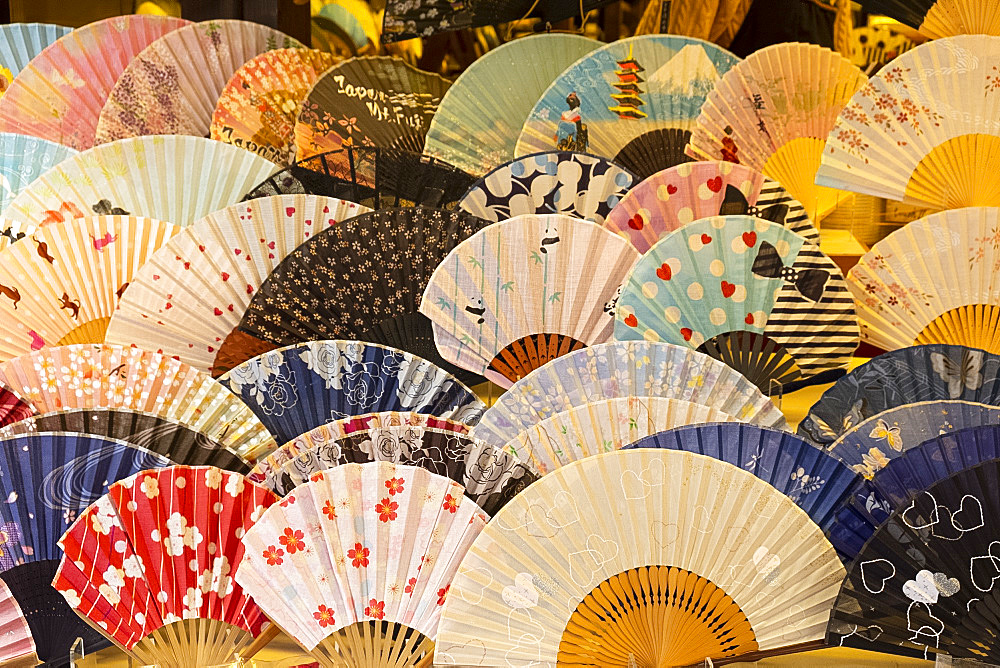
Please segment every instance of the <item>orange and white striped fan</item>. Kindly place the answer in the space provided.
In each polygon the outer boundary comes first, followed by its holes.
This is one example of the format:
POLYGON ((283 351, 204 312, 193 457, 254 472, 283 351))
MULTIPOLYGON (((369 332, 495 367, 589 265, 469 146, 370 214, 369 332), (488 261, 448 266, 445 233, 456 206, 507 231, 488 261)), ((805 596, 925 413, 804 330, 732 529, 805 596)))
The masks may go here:
POLYGON ((1000 208, 967 208, 933 214, 895 231, 874 245, 848 273, 847 283, 855 298, 862 339, 886 351, 915 345, 938 343, 959 344, 1000 354, 1000 244, 1000 208))
POLYGON ((119 408, 135 410, 174 420, 205 435, 251 461, 277 447, 273 437, 245 404, 210 376, 161 353, 117 346, 79 344, 47 348, 0 363, 0 380, 30 402, 38 412, 44 413, 77 408, 119 408))
POLYGON ((173 238, 138 271, 124 294, 107 330, 107 342, 160 350, 203 371, 219 374, 274 347, 236 329, 256 290, 286 255, 307 239, 339 221, 370 211, 367 207, 342 200, 312 195, 280 195, 241 202, 207 215, 173 238))
POLYGON ((964 35, 926 42, 894 59, 853 96, 831 129, 816 182, 935 209, 1000 205, 1000 187, 995 176, 1000 170, 1000 128, 995 121, 1000 112, 1000 36, 964 35))
POLYGON ((686 150, 688 155, 699 160, 725 160, 746 165, 779 182, 802 204, 813 221, 817 221, 849 195, 816 186, 814 180, 826 139, 841 109, 867 80, 864 74, 846 58, 834 51, 815 45, 800 43, 781 43, 756 51, 726 73, 706 99, 686 150))
POLYGON ((118 301, 135 273, 157 249, 182 229, 176 225, 150 219, 127 216, 100 216, 46 226, 0 252, 0 362, 49 345, 65 345, 77 343, 103 343, 108 323, 118 301))

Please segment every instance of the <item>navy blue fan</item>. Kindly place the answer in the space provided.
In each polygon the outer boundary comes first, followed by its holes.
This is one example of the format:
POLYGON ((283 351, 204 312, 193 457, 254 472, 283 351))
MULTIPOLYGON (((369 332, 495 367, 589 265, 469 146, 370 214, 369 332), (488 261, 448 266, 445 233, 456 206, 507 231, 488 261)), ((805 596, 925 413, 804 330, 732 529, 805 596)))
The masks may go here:
POLYGON ((232 369, 219 380, 244 401, 279 442, 286 442, 327 422, 369 413, 393 411, 422 413, 474 425, 481 417, 486 407, 471 390, 441 368, 424 359, 397 349, 358 341, 328 340, 307 342, 267 352, 232 369))

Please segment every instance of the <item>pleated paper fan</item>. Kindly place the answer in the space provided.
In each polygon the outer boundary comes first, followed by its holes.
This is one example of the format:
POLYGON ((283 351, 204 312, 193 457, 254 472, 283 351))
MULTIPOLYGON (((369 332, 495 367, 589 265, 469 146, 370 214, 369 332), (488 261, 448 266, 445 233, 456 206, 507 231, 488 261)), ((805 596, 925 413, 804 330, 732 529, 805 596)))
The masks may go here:
POLYGON ((570 151, 549 151, 519 158, 501 165, 475 183, 458 204, 462 209, 493 222, 527 214, 560 214, 603 223, 605 218, 639 178, 608 159, 570 151))
POLYGON ((525 121, 516 145, 515 156, 556 149, 582 151, 610 158, 643 178, 685 160, 679 153, 676 138, 690 131, 706 96, 720 78, 739 61, 734 55, 709 42, 681 36, 645 35, 618 40, 584 56, 560 74, 539 99, 525 121))
POLYGON ((160 350, 198 369, 218 375, 274 346, 235 330, 257 290, 288 253, 313 236, 340 221, 368 211, 366 207, 338 199, 303 195, 288 195, 262 198, 232 205, 206 215, 171 240, 135 274, 108 326, 108 342, 160 350))
POLYGON ((427 131, 424 152, 453 164, 472 174, 482 176, 502 165, 514 156, 517 135, 532 108, 548 87, 562 72, 580 58, 601 46, 599 42, 576 34, 547 33, 520 38, 488 51, 463 71, 444 95, 427 131))
POLYGON ((676 345, 643 341, 628 341, 597 344, 562 356, 540 367, 514 384, 491 405, 471 432, 474 437, 499 446, 503 445, 520 432, 553 415, 597 401, 630 397, 661 397, 681 400, 712 407, 746 422, 779 429, 786 428, 785 419, 780 410, 754 385, 730 367, 707 355, 676 345))
POLYGON ((441 665, 548 665, 563 664, 625 666, 642 662, 651 665, 683 665, 794 646, 814 646, 822 639, 844 571, 834 550, 808 515, 773 487, 731 464, 688 452, 640 449, 601 454, 570 464, 532 485, 496 515, 473 545, 454 578, 442 615, 434 660, 441 665))
MULTIPOLYGON (((76 150, 66 146, 35 137, 11 133, 0 133, 0 210, 5 209, 17 195, 34 180, 57 164, 76 154, 76 150)), ((16 240, 13 230, 0 232, 11 243, 16 240)))
POLYGON ((1000 353, 1000 336, 997 324, 1000 319, 1000 283, 994 276, 1000 260, 1000 250, 992 239, 1000 233, 1000 210, 993 208, 968 208, 929 215, 893 232, 873 246, 848 273, 848 285, 856 300, 862 339, 886 350, 918 344, 937 343, 959 344, 982 349, 992 353, 1000 353))
POLYGON ((453 481, 414 467, 381 462, 362 465, 348 465, 326 472, 322 479, 299 486, 287 500, 268 509, 244 537, 246 552, 235 577, 269 616, 324 666, 364 667, 383 665, 402 667, 430 664, 440 616, 458 565, 485 525, 486 517, 476 505, 463 497, 463 488, 453 481))
POLYGON ((248 21, 214 20, 186 25, 152 42, 132 60, 118 78, 101 111, 96 130, 97 143, 103 143, 134 136, 170 134, 208 136, 215 106, 227 83, 236 71, 250 59, 268 50, 302 46, 296 40, 270 27, 248 21))
POLYGON ((212 119, 209 134, 211 138, 242 147, 278 164, 290 164, 294 159, 294 126, 302 101, 322 73, 338 62, 339 58, 329 53, 312 49, 289 48, 268 51, 250 59, 235 72, 219 96, 212 119))
POLYGON ((0 252, 0 281, 5 299, 0 302, 0 362, 48 346, 103 342, 108 324, 119 300, 137 270, 171 237, 180 231, 180 226, 155 220, 130 216, 99 216, 46 226, 0 252))
POLYGON ((605 220, 605 227, 627 238, 640 253, 644 253, 663 236, 694 220, 721 215, 748 215, 781 224, 815 244, 819 244, 819 234, 800 203, 790 196, 783 186, 753 169, 730 162, 705 161, 683 164, 658 172, 635 185, 612 210, 605 220))
POLYGON ((892 24, 884 25, 867 25, 854 28, 851 32, 851 48, 850 57, 853 63, 863 71, 869 74, 876 72, 902 53, 911 49, 915 46, 912 34, 905 34, 893 28, 892 24))
MULTIPOLYGON (((24 612, 13 590, 0 578, 0 637, 4 638, 4 643, 0 650, 0 661, 15 668, 22 666, 36 666, 39 662, 36 646, 24 612)), ((18 582, 13 582, 16 590, 18 582)))
POLYGON ((660 340, 694 348, 729 364, 768 394, 791 384, 828 382, 844 372, 859 341, 853 302, 837 265, 816 246, 779 224, 748 216, 717 216, 695 221, 663 237, 642 257, 625 281, 616 307, 615 340, 660 340))
POLYGON ((9 88, 14 78, 31 60, 51 44, 73 30, 69 27, 44 23, 10 23, 0 27, 0 97, 9 88))
POLYGON ((836 52, 816 45, 797 43, 781 43, 757 51, 727 73, 708 96, 692 133, 687 154, 699 160, 724 160, 748 166, 781 183, 795 199, 804 205, 811 219, 819 220, 849 194, 817 187, 814 182, 827 138, 841 110, 867 81, 867 77, 848 59, 836 52))
POLYGON ((295 128, 295 141, 298 158, 305 158, 339 149, 343 146, 373 146, 421 152, 430 122, 451 82, 438 75, 417 69, 399 58, 384 56, 366 56, 347 60, 326 71, 315 84, 303 102, 295 128))
POLYGON ((35 409, 15 392, 0 382, 0 426, 6 426, 28 418, 35 413, 35 409))
POLYGON ((174 420, 201 433, 250 460, 276 448, 274 439, 249 408, 223 386, 208 375, 161 353, 110 345, 77 345, 49 347, 0 364, 0 379, 31 403, 34 408, 42 413, 78 408, 133 409, 174 420))
POLYGON ((0 131, 27 134, 70 146, 81 151, 96 145, 95 136, 101 111, 118 79, 137 55, 157 39, 190 23, 180 18, 148 15, 127 15, 104 19, 74 30, 48 46, 25 66, 0 99, 0 131))
POLYGON ((432 273, 456 246, 487 226, 488 222, 467 213, 421 208, 389 209, 358 216, 311 237, 286 256, 254 293, 240 321, 238 335, 280 346, 321 339, 353 339, 391 346, 419 356, 457 375, 464 383, 479 384, 484 379, 446 362, 437 351, 430 321, 418 309, 432 273))
POLYGON ((64 553, 53 583, 73 609, 137 661, 173 668, 223 664, 258 635, 269 621, 233 577, 245 553, 241 537, 278 497, 237 474, 212 467, 177 467, 142 472, 113 485, 73 523, 59 542, 64 553))
MULTIPOLYGON (((184 226, 212 212, 238 201, 247 190, 270 174, 275 168, 273 163, 240 148, 200 137, 168 136, 153 136, 128 139, 96 147, 73 156, 41 175, 16 196, 2 214, 12 226, 12 232, 30 234, 39 226, 94 215, 132 215, 167 221, 184 226), (142 178, 135 178, 136 170, 142 173, 142 178)), ((8 244, 9 238, 0 237, 0 249, 8 244)))
POLYGON ((375 209, 420 206, 453 210, 458 201, 475 181, 475 177, 442 161, 413 152, 377 147, 348 147, 301 160, 272 175, 252 189, 243 199, 248 199, 281 194, 311 194, 342 198, 375 209))
POLYGON ((487 227, 455 247, 432 274, 419 308, 435 325, 435 340, 439 351, 446 360, 481 375, 506 388, 546 362, 576 349, 609 340, 613 330, 612 309, 620 284, 638 257, 625 240, 593 223, 555 214, 519 216, 487 227))
POLYGON ((442 369, 419 357, 390 347, 356 341, 308 341, 271 351, 240 364, 220 378, 221 382, 248 405, 277 439, 286 442, 326 422, 377 411, 414 411, 474 424, 486 408, 473 392, 442 369))
POLYGON ((861 4, 867 11, 886 15, 919 30, 921 34, 931 40, 960 35, 1000 35, 1000 5, 994 0, 864 0, 861 4))

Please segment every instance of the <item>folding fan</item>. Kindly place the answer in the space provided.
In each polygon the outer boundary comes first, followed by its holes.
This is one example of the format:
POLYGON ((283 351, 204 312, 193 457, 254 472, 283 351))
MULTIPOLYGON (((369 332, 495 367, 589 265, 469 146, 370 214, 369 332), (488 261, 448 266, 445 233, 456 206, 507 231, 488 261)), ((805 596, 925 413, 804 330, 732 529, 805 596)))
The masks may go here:
POLYGON ((430 121, 451 82, 438 75, 417 69, 398 58, 383 56, 351 58, 327 70, 317 81, 303 102, 295 128, 295 140, 297 155, 302 158, 339 149, 343 146, 373 146, 421 152, 430 121))
POLYGON ((44 173, 19 193, 2 213, 8 223, 15 221, 6 239, 0 237, 1 249, 17 231, 29 235, 39 226, 94 215, 133 215, 169 221, 182 226, 238 200, 246 190, 272 172, 275 166, 266 160, 240 148, 200 137, 155 136, 134 138, 96 147, 73 156, 44 173))
POLYGON ((157 39, 189 23, 183 19, 164 16, 132 15, 104 19, 75 30, 53 42, 28 63, 11 84, 0 100, 0 130, 35 136, 82 150, 95 146, 95 133, 101 111, 117 80, 136 55, 157 39))
POLYGON ((448 373, 426 360, 393 348, 357 341, 313 341, 270 351, 241 364, 220 378, 221 382, 250 407, 278 440, 285 442, 326 422, 377 411, 414 411, 473 424, 486 407, 471 391, 448 373))
POLYGON ((0 382, 0 427, 12 424, 22 420, 26 419, 35 413, 35 409, 27 403, 17 394, 0 382))
POLYGON ((491 225, 456 246, 433 272, 419 308, 435 325, 435 342, 443 358, 483 376, 505 388, 548 361, 576 349, 609 340, 612 333, 612 307, 622 281, 638 257, 636 252, 621 238, 595 224, 556 214, 525 215, 491 225))
POLYGON ((779 224, 748 216, 716 216, 692 222, 666 235, 642 257, 624 283, 616 309, 615 340, 659 340, 695 348, 732 366, 768 394, 789 384, 828 382, 843 373, 859 341, 853 303, 839 268, 813 244, 779 224))
POLYGON ((72 345, 46 348, 0 364, 0 379, 26 399, 40 412, 46 413, 68 409, 132 409, 175 420, 250 460, 276 447, 275 441, 250 409, 210 376, 165 355, 134 348, 105 345, 72 345))
POLYGON ((912 49, 915 45, 911 37, 893 29, 891 25, 867 25, 854 28, 851 33, 851 61, 867 74, 871 75, 904 52, 912 49))
POLYGON ((430 321, 417 310, 432 273, 456 246, 489 223, 466 213, 420 208, 380 210, 348 220, 306 240, 275 267, 250 300, 239 324, 239 335, 278 346, 319 339, 354 339, 391 346, 421 357, 459 376, 464 383, 479 384, 482 378, 451 365, 438 354, 430 321))
POLYGON ((317 155, 297 162, 274 174, 247 193, 245 200, 272 195, 301 193, 337 197, 358 203, 373 209, 415 206, 454 209, 457 202, 474 182, 475 178, 461 170, 439 160, 411 152, 377 147, 346 147, 340 150, 317 155))
POLYGON ((601 46, 597 41, 575 34, 546 33, 521 38, 487 51, 462 72, 445 94, 429 125, 424 152, 453 164, 480 177, 513 158, 517 134, 534 105, 557 76, 580 58, 601 46))
POLYGON ((72 28, 58 25, 42 23, 10 23, 0 27, 0 97, 4 94, 20 71, 36 56, 52 43, 72 31, 72 28))
POLYGON ((282 47, 302 47, 300 43, 281 32, 257 23, 232 20, 214 20, 187 25, 152 42, 133 59, 118 78, 101 111, 96 131, 97 142, 102 143, 139 135, 178 134, 207 137, 216 104, 228 81, 243 64, 262 52, 282 47))
POLYGON ((462 562, 445 603, 436 644, 435 663, 442 665, 638 665, 685 665, 790 646, 811 647, 822 639, 844 571, 834 550, 808 515, 773 487, 731 464, 689 452, 640 449, 602 454, 575 462, 533 484, 493 517, 462 562))
POLYGON ((441 611, 462 558, 486 524, 486 517, 473 502, 463 499, 463 487, 448 479, 414 467, 381 462, 362 465, 348 465, 326 472, 322 478, 296 488, 292 496, 268 509, 243 537, 246 552, 236 577, 266 614, 324 666, 394 666, 398 668, 430 664, 441 611))
POLYGON ((929 39, 936 39, 958 35, 1000 35, 1000 4, 995 0, 863 0, 860 4, 868 11, 889 16, 914 28, 929 39))
POLYGON ((639 252, 644 253, 663 236, 695 220, 720 215, 748 215, 780 224, 815 244, 819 244, 819 234, 800 203, 791 197, 783 186, 751 168, 728 162, 709 161, 683 164, 656 173, 633 187, 612 210, 604 222, 605 227, 627 238, 639 252))
POLYGON ((556 149, 582 151, 610 158, 643 178, 678 163, 675 138, 684 135, 691 129, 706 96, 716 83, 739 59, 714 44, 682 36, 646 35, 619 40, 591 52, 566 69, 545 91, 527 117, 516 145, 515 156, 556 149))
POLYGON ((120 296, 136 272, 181 227, 152 219, 129 216, 97 216, 45 226, 0 252, 0 289, 6 299, 0 300, 0 361, 31 352, 44 346, 103 342, 108 324, 120 296))
POLYGON ((249 644, 269 621, 233 577, 245 553, 241 539, 249 528, 277 498, 272 493, 245 480, 241 475, 210 467, 173 467, 139 473, 135 477, 116 483, 72 524, 59 542, 64 554, 53 583, 73 609, 139 662, 167 667, 222 665, 231 660, 235 652, 249 644))
MULTIPOLYGON (((357 16, 345 7, 332 2, 323 6, 320 11, 312 16, 312 42, 314 47, 347 57, 357 56, 360 50, 364 49, 370 44, 375 45, 379 44, 378 35, 374 35, 376 39, 370 42, 364 26, 357 16), (317 41, 317 34, 322 35, 321 39, 317 41)), ((371 14, 373 10, 369 8, 367 13, 371 14)))
POLYGON ((196 221, 157 252, 135 274, 108 326, 107 341, 122 345, 137 345, 153 350, 160 350, 197 368, 218 375, 274 346, 235 330, 258 288, 289 252, 314 235, 344 219, 369 211, 366 207, 337 199, 303 195, 285 195, 258 199, 229 206, 196 221))
POLYGON ((519 158, 501 165, 474 184, 458 204, 462 209, 494 222, 525 214, 541 214, 556 213, 601 223, 638 178, 625 169, 606 159, 570 151, 549 151, 519 158))
POLYGON ((1000 282, 995 277, 1000 261, 1000 246, 993 240, 1000 237, 1000 217, 996 208, 969 208, 930 215, 896 230, 874 245, 848 273, 848 286, 855 297, 862 339, 886 350, 923 343, 956 343, 996 353, 1000 352, 1000 282))
MULTIPOLYGON (((32 633, 17 597, 12 590, 4 581, 0 578, 0 638, 4 639, 0 647, 0 663, 6 666, 12 666, 16 668, 22 666, 36 666, 39 662, 36 646, 32 637, 32 633)), ((16 579, 12 584, 16 590, 19 583, 16 579)))
POLYGON ((300 105, 319 76, 339 60, 335 55, 312 49, 293 48, 268 51, 250 59, 235 72, 219 96, 212 119, 210 137, 257 153, 278 164, 288 164, 294 160, 294 127, 300 105))
POLYGON ((817 221, 849 195, 838 191, 816 187, 813 180, 823 154, 824 143, 842 108, 867 81, 865 75, 843 55, 820 46, 800 43, 781 43, 756 51, 723 77, 708 96, 693 130, 687 151, 689 156, 702 160, 724 160, 748 166, 781 183, 795 199, 804 205, 811 219, 817 221))
MULTIPOLYGON (((5 209, 20 192, 43 173, 76 153, 74 149, 66 146, 35 137, 11 133, 0 133, 0 210, 5 209)), ((8 237, 8 242, 12 243, 16 238, 12 230, 0 231, 0 235, 8 237)))

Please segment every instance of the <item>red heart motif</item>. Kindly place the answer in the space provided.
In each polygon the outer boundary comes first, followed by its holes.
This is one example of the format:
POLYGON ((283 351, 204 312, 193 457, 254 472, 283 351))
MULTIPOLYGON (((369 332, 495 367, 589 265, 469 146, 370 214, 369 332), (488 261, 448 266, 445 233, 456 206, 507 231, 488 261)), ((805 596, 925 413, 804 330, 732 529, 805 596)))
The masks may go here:
POLYGON ((168 309, 172 308, 172 304, 169 302, 167 302, 164 308, 167 309, 168 309))
POLYGON ((713 192, 717 193, 721 190, 722 186, 722 180, 720 175, 716 177, 708 180, 707 183, 708 188, 713 192))
POLYGON ((190 262, 184 262, 184 264, 183 265, 185 270, 190 270, 190 262))
POLYGON ((268 257, 270 258, 268 259, 274 259, 276 255, 269 253, 268 257))
POLYGON ((690 341, 694 332, 689 328, 681 328, 680 332, 685 341, 690 341))
POLYGON ((286 207, 285 212, 286 216, 287 216, 291 217, 295 212, 295 208, 293 207, 286 207))
POLYGON ((724 297, 727 298, 731 297, 734 294, 736 286, 724 280, 721 283, 721 290, 724 297))
POLYGON ((275 249, 275 243, 276 242, 272 241, 267 244, 267 247, 272 250, 275 249))
POLYGON ((228 306, 228 310, 231 312, 234 312, 234 306, 233 304, 229 304, 228 306))
POLYGON ((753 314, 749 313, 746 315, 745 322, 746 324, 750 325, 754 324, 754 318, 753 314))
POLYGON ((160 280, 160 275, 156 275, 154 274, 152 278, 154 279, 152 280, 160 280))
POLYGON ((264 244, 266 240, 264 238, 260 238, 260 240, 259 240, 261 244, 264 244))
POLYGON ((631 327, 636 327, 638 324, 638 320, 634 314, 629 314, 624 320, 625 324, 631 327))
POLYGON ((207 248, 203 245, 199 245, 199 248, 200 252, 204 253, 206 249, 207 248))
POLYGON ((220 316, 223 314, 222 310, 216 307, 215 309, 214 307, 214 315, 216 316, 220 316))
POLYGON ((221 276, 223 281, 228 281, 229 277, 230 279, 230 274, 229 274, 226 272, 222 272, 221 276))
POLYGON ((665 281, 669 281, 672 277, 672 272, 670 267, 667 263, 663 263, 656 271, 657 277, 665 281))
POLYGON ((324 206, 323 211, 323 213, 329 213, 329 208, 328 206, 324 206))
POLYGON ((677 193, 678 189, 676 185, 672 184, 668 184, 667 187, 667 191, 669 195, 672 195, 677 193))
POLYGON ((753 231, 749 232, 745 232, 741 235, 744 242, 748 247, 752 247, 756 244, 757 238, 756 232, 753 231))
POLYGON ((312 224, 312 220, 305 220, 304 222, 306 226, 311 226, 312 224))
POLYGON ((248 283, 246 291, 248 295, 253 293, 254 288, 253 287, 250 283, 249 285, 248 283))
POLYGON ((710 235, 706 234, 702 234, 701 237, 701 242, 706 245, 712 242, 712 238, 710 235))
POLYGON ((628 222, 629 227, 633 229, 638 231, 643 229, 643 221, 641 215, 637 212, 628 222))
POLYGON ((214 352, 214 347, 208 345, 207 350, 210 353, 214 352))
POLYGON ((237 248, 233 250, 235 251, 234 252, 237 256, 241 254, 241 249, 237 248))

